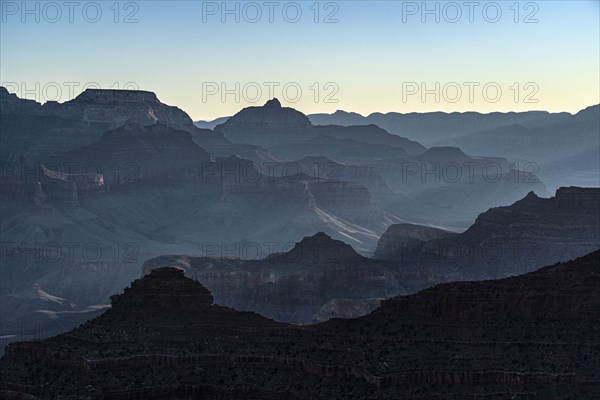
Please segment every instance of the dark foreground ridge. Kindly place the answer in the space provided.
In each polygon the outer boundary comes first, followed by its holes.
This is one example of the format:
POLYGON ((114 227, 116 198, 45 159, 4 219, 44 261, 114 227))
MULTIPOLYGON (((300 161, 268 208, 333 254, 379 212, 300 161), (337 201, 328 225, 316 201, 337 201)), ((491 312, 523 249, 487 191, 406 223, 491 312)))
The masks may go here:
POLYGON ((0 395, 3 399, 49 399, 53 398, 120 399, 166 398, 173 399, 355 399, 591 399, 600 396, 600 344, 597 339, 600 326, 600 250, 567 263, 553 265, 525 275, 501 280, 444 284, 410 296, 402 296, 386 301, 370 315, 352 320, 331 320, 325 323, 304 327, 278 323, 258 315, 215 305, 209 291, 176 268, 159 268, 133 283, 125 292, 112 298, 112 308, 99 317, 66 334, 44 340, 10 344, 0 362, 0 371, 3 382, 0 395))

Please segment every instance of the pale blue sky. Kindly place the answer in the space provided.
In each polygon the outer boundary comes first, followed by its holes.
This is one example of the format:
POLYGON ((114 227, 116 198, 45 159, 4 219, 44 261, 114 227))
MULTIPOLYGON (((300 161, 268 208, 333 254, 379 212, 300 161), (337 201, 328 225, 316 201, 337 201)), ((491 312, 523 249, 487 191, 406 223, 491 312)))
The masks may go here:
POLYGON ((129 82, 142 89, 155 91, 163 102, 179 106, 196 119, 208 119, 231 114, 246 106, 267 102, 269 89, 265 82, 279 83, 274 92, 284 103, 306 112, 330 112, 340 109, 366 114, 377 111, 502 111, 539 109, 574 112, 599 101, 600 6, 598 1, 478 2, 471 23, 465 2, 427 2, 427 8, 438 7, 440 22, 436 23, 434 14, 426 15, 426 22, 421 21, 422 2, 366 1, 319 2, 319 23, 314 22, 314 1, 298 1, 302 14, 297 23, 286 21, 282 8, 287 7, 287 19, 295 18, 294 2, 275 2, 274 22, 270 23, 266 2, 227 2, 229 8, 239 7, 240 22, 236 23, 232 14, 221 22, 221 2, 181 1, 154 1, 118 2, 119 14, 115 23, 115 1, 98 2, 103 13, 96 24, 91 22, 96 16, 93 2, 78 2, 70 22, 67 8, 58 2, 62 15, 58 19, 54 6, 46 2, 26 2, 32 13, 24 15, 21 3, 1 0, 0 82, 23 93, 23 83, 30 90, 28 97, 42 100, 55 97, 56 87, 61 87, 61 102, 69 99, 68 81, 82 85, 94 82, 103 87, 122 87, 129 82), (235 91, 235 82, 240 83, 239 102, 230 94, 223 101, 219 93, 207 95, 205 90, 224 84, 235 91), (441 95, 438 103, 434 93, 421 98, 422 84, 441 95), (246 20, 254 17, 256 3, 261 8, 262 18, 255 24, 246 20), (454 4, 458 4, 463 16, 455 23, 449 21, 457 15, 454 4), (332 12, 338 23, 324 23, 325 16, 332 12), (124 23, 125 16, 133 12, 137 23, 124 23), (476 82, 471 102, 467 82, 476 82), (494 24, 496 3, 503 12, 494 24), (525 24, 524 19, 532 13, 537 22, 525 24), (280 91, 286 83, 289 90, 287 98, 280 91), (296 102, 295 86, 303 90, 296 102), (520 12, 515 24, 515 2, 520 12), (411 96, 407 91, 416 87, 419 91, 411 96), (255 90, 257 84, 262 90, 260 97, 255 90), (316 100, 315 81, 320 89, 316 100), (486 84, 488 98, 482 91, 486 84))

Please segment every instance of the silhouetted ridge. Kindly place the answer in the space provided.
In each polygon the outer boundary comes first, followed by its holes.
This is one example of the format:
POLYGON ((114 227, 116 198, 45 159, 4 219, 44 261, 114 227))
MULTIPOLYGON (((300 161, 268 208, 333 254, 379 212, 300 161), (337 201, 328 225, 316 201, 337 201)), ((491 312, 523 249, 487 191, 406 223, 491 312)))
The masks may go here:
POLYGON ((524 275, 502 279, 471 282, 455 282, 439 285, 409 296, 399 296, 382 302, 380 307, 371 318, 377 318, 378 314, 391 315, 401 318, 420 316, 421 317, 452 320, 491 320, 496 321, 504 319, 535 321, 540 320, 571 320, 589 318, 598 318, 600 314, 599 286, 600 282, 600 249, 592 253, 568 262, 555 264, 524 275))
POLYGON ((183 309, 194 309, 205 308, 213 304, 213 297, 209 290, 197 281, 191 279, 184 276, 184 271, 177 268, 166 267, 156 269, 146 276, 133 282, 130 287, 125 289, 123 294, 111 296, 111 302, 114 310, 125 309, 140 308, 144 309, 155 308, 163 308, 172 309, 175 311, 183 309))
MULTIPOLYGON (((534 191, 530 191, 525 197, 515 202, 512 206, 513 207, 533 207, 537 204, 543 204, 546 199, 544 199, 536 195, 534 191)), ((504 207, 499 207, 502 208, 504 207)))
POLYGON ((297 261, 317 262, 332 261, 355 258, 362 258, 351 246, 341 241, 335 240, 323 232, 319 232, 312 236, 305 237, 295 245, 293 249, 282 256, 287 259, 297 261))
POLYGON ((265 103, 264 107, 280 108, 282 107, 280 102, 277 98, 273 98, 265 103))
POLYGON ((102 103, 125 102, 131 101, 132 102, 150 102, 159 103, 159 100, 154 92, 137 90, 98 89, 88 89, 69 102, 74 103, 85 102, 102 103))
MULTIPOLYGON (((172 294, 180 304, 193 303, 206 292, 172 268, 162 268, 133 283, 120 298, 138 301, 137 296, 143 294, 151 306, 140 309, 137 304, 118 303, 99 317, 65 334, 44 340, 11 343, 0 363, 0 398, 5 399, 55 399, 59 398, 101 400, 182 399, 238 399, 271 400, 288 399, 403 400, 534 399, 538 400, 598 399, 600 395, 597 330, 600 313, 600 251, 575 260, 543 268, 533 273, 496 281, 462 282, 439 285, 410 296, 401 296, 382 302, 382 307, 359 319, 337 319, 311 326, 280 324, 255 314, 209 304, 201 297, 199 310, 159 308, 172 294)), ((329 241, 328 237, 321 233, 302 241, 329 241)))
POLYGON ((231 117, 221 124, 215 126, 215 131, 220 132, 228 139, 234 142, 245 143, 268 146, 294 141, 312 136, 311 128, 311 124, 306 115, 292 108, 286 107, 282 107, 279 101, 275 98, 270 100, 263 106, 248 107, 243 109, 231 117))
POLYGON ((431 160, 439 162, 444 162, 451 161, 455 162, 460 160, 469 159, 470 157, 463 152, 460 148, 456 147, 448 146, 442 147, 433 147, 428 150, 419 156, 419 158, 427 161, 431 160))
POLYGON ((576 112, 575 116, 581 119, 585 119, 597 122, 599 118, 600 112, 600 104, 596 104, 598 105, 593 105, 581 110, 577 113, 576 112))

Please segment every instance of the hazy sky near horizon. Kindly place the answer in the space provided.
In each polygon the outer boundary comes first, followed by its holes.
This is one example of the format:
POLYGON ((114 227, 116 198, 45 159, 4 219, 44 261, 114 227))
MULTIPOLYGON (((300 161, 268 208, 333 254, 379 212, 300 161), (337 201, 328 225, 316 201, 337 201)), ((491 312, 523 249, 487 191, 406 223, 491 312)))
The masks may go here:
POLYGON ((600 101, 600 1, 460 1, 454 2, 356 1, 238 2, 168 1, 28 2, 0 0, 0 83, 19 95, 41 101, 52 100, 67 101, 86 87, 137 88, 156 92, 162 102, 180 107, 196 120, 230 115, 249 105, 261 105, 274 95, 284 104, 308 113, 331 112, 340 109, 367 114, 374 112, 477 111, 481 112, 539 110, 575 112, 600 101))

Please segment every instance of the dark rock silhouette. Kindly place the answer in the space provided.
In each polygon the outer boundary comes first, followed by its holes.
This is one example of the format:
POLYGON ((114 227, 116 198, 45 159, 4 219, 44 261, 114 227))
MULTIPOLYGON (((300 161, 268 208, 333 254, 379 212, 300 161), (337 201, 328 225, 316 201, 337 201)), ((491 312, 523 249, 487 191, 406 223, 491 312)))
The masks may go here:
POLYGON ((598 340, 596 334, 600 320, 600 250, 567 263, 552 265, 522 276, 495 281, 469 282, 440 285, 413 295, 389 299, 369 315, 358 319, 333 320, 317 325, 302 327, 278 323, 253 313, 243 312, 212 304, 211 294, 196 281, 186 278, 177 268, 160 268, 133 283, 123 294, 113 297, 112 309, 70 332, 45 340, 10 344, 0 363, 3 384, 0 390, 3 398, 14 399, 30 396, 48 400, 58 395, 102 399, 178 398, 329 399, 409 399, 438 398, 453 399, 525 397, 529 399, 592 399, 600 395, 600 377, 597 367, 598 340))
POLYGON ((296 243, 289 251, 273 254, 264 259, 254 260, 209 257, 163 256, 146 261, 143 268, 144 274, 148 274, 155 269, 175 265, 185 270, 187 276, 197 280, 210 289, 218 303, 242 310, 251 310, 280 321, 300 323, 309 323, 316 320, 322 320, 326 316, 357 316, 371 311, 378 302, 374 299, 386 298, 403 293, 411 293, 426 286, 423 273, 414 270, 404 269, 395 263, 369 259, 360 255, 350 246, 323 233, 319 232, 296 243), (350 312, 345 310, 350 308, 356 308, 350 312))
POLYGON ((383 257, 401 260, 409 264, 420 265, 424 268, 445 266, 447 270, 459 271, 460 279, 473 279, 496 278, 528 272, 547 264, 571 259, 589 253, 600 246, 600 188, 565 187, 558 190, 553 198, 541 198, 531 192, 522 199, 509 206, 493 208, 481 214, 472 226, 462 233, 453 235, 436 233, 429 238, 425 237, 413 243, 406 238, 406 234, 393 235, 394 231, 398 230, 402 231, 402 226, 393 226, 380 238, 377 254, 383 257))

